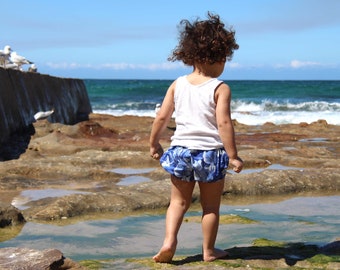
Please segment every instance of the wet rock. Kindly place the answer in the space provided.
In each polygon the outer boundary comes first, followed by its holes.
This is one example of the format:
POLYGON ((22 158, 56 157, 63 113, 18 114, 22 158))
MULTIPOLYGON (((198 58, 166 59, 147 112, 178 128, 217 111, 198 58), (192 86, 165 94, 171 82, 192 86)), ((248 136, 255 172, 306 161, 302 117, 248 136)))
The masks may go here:
MULTIPOLYGON (((115 212, 119 213, 149 209, 166 208, 170 197, 169 176, 160 166, 158 162, 149 157, 149 137, 153 118, 128 116, 116 117, 108 115, 90 114, 90 119, 73 125, 65 125, 44 120, 33 123, 35 131, 31 138, 26 151, 17 159, 0 163, 0 192, 7 194, 11 191, 20 191, 30 189, 46 189, 56 187, 60 189, 85 191, 89 193, 66 196, 59 198, 46 198, 28 203, 29 208, 23 212, 26 218, 49 220, 72 217, 101 212, 115 212), (115 168, 154 168, 152 172, 141 175, 150 181, 130 186, 119 186, 121 179, 127 176, 111 171, 115 168)), ((248 199, 252 196, 291 195, 313 192, 314 194, 328 192, 339 195, 340 183, 340 175, 338 159, 340 152, 339 136, 340 126, 329 125, 322 120, 311 124, 298 124, 276 125, 270 123, 260 126, 248 126, 235 122, 236 139, 240 156, 246 161, 244 171, 240 174, 227 174, 224 190, 224 197, 243 198, 248 199), (280 165, 283 169, 271 168, 275 164, 280 165)), ((168 148, 173 131, 174 124, 172 120, 161 139, 163 147, 168 148)), ((199 202, 199 192, 195 191, 193 202, 199 202)))
POLYGON ((265 170, 260 172, 227 176, 225 184, 224 195, 275 195, 313 191, 340 191, 340 171, 334 171, 334 169, 325 169, 321 171, 316 169, 300 169, 298 170, 265 170))
POLYGON ((10 205, 3 203, 0 200, 0 228, 3 228, 9 226, 14 226, 19 225, 25 222, 24 216, 22 214, 18 209, 11 205, 10 205))
MULTIPOLYGON (((170 201, 170 183, 169 179, 150 181, 129 186, 118 186, 110 182, 106 184, 102 182, 101 191, 99 190, 85 194, 74 194, 67 196, 56 198, 49 198, 33 201, 27 204, 28 209, 22 211, 27 219, 54 220, 79 216, 87 214, 93 214, 105 212, 116 213, 130 213, 134 211, 166 208, 170 201), (114 186, 109 187, 110 183, 114 186)), ((231 197, 263 196, 278 195, 284 196, 306 192, 314 192, 318 193, 330 191, 334 192, 340 189, 340 173, 336 173, 331 169, 320 172, 313 169, 307 169, 305 170, 270 170, 257 173, 232 175, 227 176, 225 183, 223 197, 227 199, 231 197)), ((192 201, 199 202, 199 191, 197 187, 194 191, 192 201)), ((167 174, 163 176, 167 178, 167 174)))
POLYGON ((141 210, 152 210, 161 208, 165 208, 169 205, 170 193, 167 191, 170 190, 170 181, 162 184, 161 188, 158 183, 153 182, 135 185, 132 187, 127 187, 123 186, 107 191, 85 194, 74 194, 67 196, 56 198, 50 198, 38 200, 27 204, 29 208, 23 211, 27 219, 48 220, 58 220, 85 215, 103 213, 130 213, 141 210))
MULTIPOLYGON (((0 163, 0 201, 11 202, 11 197, 7 198, 8 194, 19 195, 21 191, 32 189, 47 189, 56 188, 70 190, 83 191, 88 193, 39 199, 28 203, 22 213, 27 220, 67 220, 78 216, 80 221, 83 216, 98 213, 119 213, 123 215, 132 214, 136 211, 146 211, 150 209, 165 209, 168 205, 170 197, 170 186, 169 175, 149 156, 148 141, 153 118, 145 117, 115 117, 106 115, 90 114, 90 120, 72 125, 65 125, 44 120, 33 123, 35 132, 32 136, 26 151, 17 159, 0 163), (154 168, 151 172, 142 175, 151 180, 141 183, 124 186, 118 184, 126 175, 113 172, 113 168, 154 168)), ((275 125, 270 123, 260 126, 247 126, 239 123, 235 124, 236 138, 240 155, 245 160, 245 171, 240 174, 228 174, 225 184, 223 198, 237 200, 245 204, 250 203, 257 195, 262 201, 283 198, 306 194, 339 194, 340 182, 340 175, 338 159, 340 152, 339 136, 340 126, 329 125, 322 120, 312 124, 290 125, 275 125), (276 164, 287 168, 271 169, 276 164)), ((175 266, 191 269, 223 269, 229 268, 252 269, 289 269, 295 267, 315 269, 321 265, 325 269, 339 269, 339 263, 333 257, 338 255, 339 245, 337 241, 321 247, 300 245, 235 247, 227 250, 232 255, 228 259, 211 264, 202 263, 200 254, 175 261, 175 266)), ((138 268, 141 264, 119 258, 118 262, 113 259, 112 265, 126 269, 138 268)), ((169 147, 174 125, 172 121, 162 138, 164 148, 169 147)), ((148 257, 142 265, 142 269, 157 269, 158 265, 153 266, 148 257)), ((193 202, 199 202, 199 189, 194 189, 193 202)), ((105 260, 102 265, 111 264, 105 260)), ((66 266, 67 259, 63 259, 66 266)))
POLYGON ((63 254, 59 250, 53 249, 44 250, 42 251, 24 248, 2 248, 0 251, 0 270, 19 270, 23 269, 32 270, 46 270, 51 269, 55 270, 78 269, 87 269, 69 259, 64 258, 63 254))

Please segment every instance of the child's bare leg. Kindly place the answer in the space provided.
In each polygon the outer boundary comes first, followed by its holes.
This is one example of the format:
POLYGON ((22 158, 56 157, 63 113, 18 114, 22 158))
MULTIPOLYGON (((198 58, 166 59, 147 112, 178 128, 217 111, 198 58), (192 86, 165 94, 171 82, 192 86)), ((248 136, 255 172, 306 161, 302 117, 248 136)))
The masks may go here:
POLYGON ((192 193, 196 182, 188 182, 180 180, 172 175, 171 177, 172 186, 171 191, 171 197, 170 204, 167 211, 166 218, 166 228, 165 237, 162 248, 160 250, 153 258, 155 262, 170 262, 175 254, 177 243, 177 235, 183 220, 184 215, 188 209, 191 203, 192 197, 192 193))
POLYGON ((203 244, 203 261, 212 261, 224 257, 228 254, 226 251, 215 248, 215 243, 217 235, 219 223, 219 214, 221 197, 223 189, 224 183, 223 179, 212 183, 203 183, 199 182, 201 198, 201 203, 203 212, 202 217, 203 244))

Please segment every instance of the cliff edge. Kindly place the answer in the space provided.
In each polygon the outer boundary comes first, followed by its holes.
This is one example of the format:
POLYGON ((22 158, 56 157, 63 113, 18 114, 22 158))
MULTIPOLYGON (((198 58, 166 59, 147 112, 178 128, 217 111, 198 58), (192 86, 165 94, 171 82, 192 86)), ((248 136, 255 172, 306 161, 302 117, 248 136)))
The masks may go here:
POLYGON ((54 110, 53 114, 48 117, 48 121, 54 123, 58 122, 63 124, 72 125, 87 119, 92 110, 84 82, 79 79, 60 78, 33 72, 24 72, 16 70, 0 68, 0 145, 6 143, 14 133, 27 129, 35 121, 34 116, 38 111, 45 111, 54 110))

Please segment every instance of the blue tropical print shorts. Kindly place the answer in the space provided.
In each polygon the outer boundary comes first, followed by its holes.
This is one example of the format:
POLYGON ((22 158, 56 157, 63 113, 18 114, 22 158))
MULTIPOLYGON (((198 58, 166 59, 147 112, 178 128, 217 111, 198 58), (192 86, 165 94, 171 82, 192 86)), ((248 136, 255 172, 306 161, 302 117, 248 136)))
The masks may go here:
POLYGON ((224 148, 209 150, 194 150, 179 146, 172 146, 163 154, 160 160, 160 163, 163 168, 172 175, 182 180, 189 181, 214 182, 224 178, 226 174, 229 161, 229 158, 224 148))

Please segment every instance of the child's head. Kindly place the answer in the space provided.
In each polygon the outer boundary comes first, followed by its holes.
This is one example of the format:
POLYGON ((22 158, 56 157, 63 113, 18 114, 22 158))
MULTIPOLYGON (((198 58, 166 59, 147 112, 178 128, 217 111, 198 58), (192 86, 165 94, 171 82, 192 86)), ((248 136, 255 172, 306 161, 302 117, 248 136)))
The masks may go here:
POLYGON ((226 30, 224 23, 221 22, 219 16, 208 13, 208 20, 199 21, 198 19, 192 23, 187 20, 183 20, 179 23, 181 28, 180 33, 179 44, 174 50, 168 60, 173 61, 180 60, 185 64, 191 66, 195 64, 212 64, 231 60, 234 50, 237 50, 239 47, 235 39, 235 33, 231 28, 226 30))

